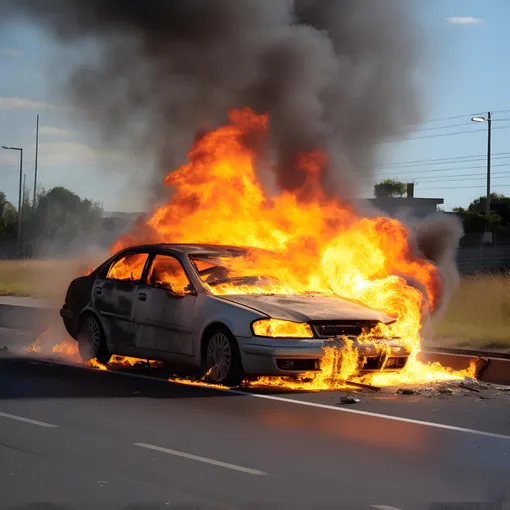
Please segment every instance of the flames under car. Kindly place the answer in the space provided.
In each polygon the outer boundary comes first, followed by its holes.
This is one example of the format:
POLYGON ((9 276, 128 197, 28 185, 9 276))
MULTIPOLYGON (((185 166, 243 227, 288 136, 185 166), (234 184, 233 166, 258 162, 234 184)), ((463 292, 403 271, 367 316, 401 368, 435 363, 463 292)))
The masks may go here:
POLYGON ((293 293, 275 277, 254 276, 253 259, 254 249, 212 245, 159 244, 132 247, 121 251, 106 261, 88 275, 71 281, 61 313, 67 330, 78 342, 80 353, 85 360, 95 358, 102 363, 107 363, 113 354, 164 361, 192 367, 202 372, 209 382, 231 386, 239 385, 246 376, 289 376, 321 370, 321 361, 328 346, 339 353, 338 363, 342 363, 342 357, 347 348, 357 356, 356 372, 397 371, 405 367, 409 353, 399 338, 379 338, 368 333, 379 325, 392 323, 396 319, 384 313, 335 295, 293 293))

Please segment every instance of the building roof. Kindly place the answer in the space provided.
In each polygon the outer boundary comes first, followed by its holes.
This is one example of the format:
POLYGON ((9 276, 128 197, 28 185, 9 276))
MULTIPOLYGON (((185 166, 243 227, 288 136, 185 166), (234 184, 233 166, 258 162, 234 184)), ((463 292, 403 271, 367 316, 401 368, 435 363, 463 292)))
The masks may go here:
POLYGON ((406 197, 378 197, 369 199, 368 201, 375 204, 380 203, 391 205, 407 206, 408 207, 426 205, 435 205, 444 204, 444 198, 428 198, 406 197))

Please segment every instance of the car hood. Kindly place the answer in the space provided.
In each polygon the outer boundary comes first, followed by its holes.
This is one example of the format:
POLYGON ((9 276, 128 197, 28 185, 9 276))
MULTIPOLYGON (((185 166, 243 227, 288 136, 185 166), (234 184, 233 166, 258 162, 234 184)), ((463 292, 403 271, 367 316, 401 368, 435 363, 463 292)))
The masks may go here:
POLYGON ((339 320, 376 321, 386 323, 394 322, 395 318, 385 313, 346 299, 335 296, 299 295, 280 296, 256 295, 221 295, 222 299, 249 307, 274 318, 299 322, 330 320, 339 320))

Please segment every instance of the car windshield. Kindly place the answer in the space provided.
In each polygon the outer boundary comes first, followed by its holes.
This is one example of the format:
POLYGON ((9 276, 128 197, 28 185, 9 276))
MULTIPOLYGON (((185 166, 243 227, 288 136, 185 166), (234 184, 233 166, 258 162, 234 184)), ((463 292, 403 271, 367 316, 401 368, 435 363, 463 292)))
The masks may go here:
POLYGON ((299 293, 273 275, 266 274, 263 269, 266 265, 263 260, 268 260, 268 253, 263 257, 256 257, 251 253, 234 253, 230 254, 193 254, 190 258, 203 284, 214 294, 294 294, 299 293))

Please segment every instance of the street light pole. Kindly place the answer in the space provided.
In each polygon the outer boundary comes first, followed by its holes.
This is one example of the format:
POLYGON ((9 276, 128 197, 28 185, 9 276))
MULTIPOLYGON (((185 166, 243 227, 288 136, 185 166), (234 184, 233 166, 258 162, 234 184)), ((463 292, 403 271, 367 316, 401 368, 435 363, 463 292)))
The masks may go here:
POLYGON ((489 110, 487 117, 473 117, 471 120, 475 122, 487 122, 488 126, 488 132, 487 155, 487 187, 485 208, 485 212, 488 216, 490 214, 491 192, 490 172, 491 156, 491 127, 492 121, 491 117, 491 113, 489 110))
POLYGON ((6 146, 2 146, 3 149, 11 150, 15 150, 20 152, 20 164, 19 187, 18 210, 18 230, 17 234, 18 238, 18 241, 21 240, 21 224, 22 202, 22 191, 23 169, 23 148, 12 147, 6 146))
POLYGON ((39 135, 39 114, 37 115, 36 130, 36 135, 35 158, 34 178, 33 201, 33 207, 35 208, 36 203, 37 183, 38 161, 38 157, 39 135))
POLYGON ((491 167, 490 169, 491 161, 491 122, 492 124, 491 117, 491 113, 489 110, 487 118, 488 128, 487 165, 487 191, 486 210, 486 214, 489 215, 491 210, 490 206, 491 200, 491 184, 490 180, 491 174, 490 176, 491 167))

